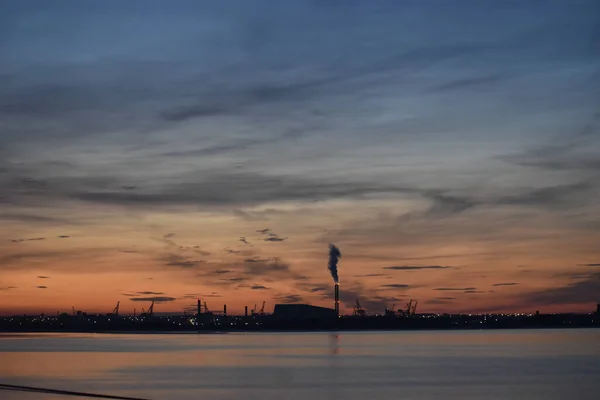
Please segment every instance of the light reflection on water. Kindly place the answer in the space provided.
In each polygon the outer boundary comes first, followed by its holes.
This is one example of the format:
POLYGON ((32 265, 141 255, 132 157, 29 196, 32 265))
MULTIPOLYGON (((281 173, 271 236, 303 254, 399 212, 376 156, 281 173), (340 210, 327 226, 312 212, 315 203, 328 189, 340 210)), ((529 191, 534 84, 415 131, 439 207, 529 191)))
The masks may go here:
MULTIPOLYGON (((52 334, 0 335, 0 382, 7 383, 161 399, 321 399, 475 399, 486 398, 509 399, 562 399, 577 394, 578 399, 597 399, 600 391, 600 330, 530 330, 518 331, 395 332, 234 334, 218 335, 172 334, 157 335, 97 334, 52 334)), ((56 396, 1 391, 1 399, 56 399, 56 396)))

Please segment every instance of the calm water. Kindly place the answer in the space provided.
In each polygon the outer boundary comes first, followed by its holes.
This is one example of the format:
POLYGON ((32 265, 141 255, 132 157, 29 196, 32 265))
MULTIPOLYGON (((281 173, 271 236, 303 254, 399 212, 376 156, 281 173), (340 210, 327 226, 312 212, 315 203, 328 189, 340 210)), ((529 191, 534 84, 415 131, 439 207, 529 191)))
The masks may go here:
MULTIPOLYGON (((362 399, 600 399, 600 330, 532 330, 528 331, 420 332, 372 333, 227 334, 219 335, 175 334, 170 335, 50 334, 0 335, 0 382, 6 383, 162 399, 245 399, 276 400, 362 399)), ((65 398, 52 395, 0 391, 2 400, 24 399, 39 400, 65 398)))

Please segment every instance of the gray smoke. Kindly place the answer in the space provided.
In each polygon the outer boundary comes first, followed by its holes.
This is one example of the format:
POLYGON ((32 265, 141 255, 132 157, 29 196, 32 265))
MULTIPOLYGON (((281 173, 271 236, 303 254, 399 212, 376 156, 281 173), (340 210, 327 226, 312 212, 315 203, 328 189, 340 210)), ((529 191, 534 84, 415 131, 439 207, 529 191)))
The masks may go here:
POLYGON ((328 268, 335 283, 338 283, 339 281, 338 271, 337 266, 339 258, 341 258, 341 253, 339 249, 333 244, 329 244, 329 257, 328 268))

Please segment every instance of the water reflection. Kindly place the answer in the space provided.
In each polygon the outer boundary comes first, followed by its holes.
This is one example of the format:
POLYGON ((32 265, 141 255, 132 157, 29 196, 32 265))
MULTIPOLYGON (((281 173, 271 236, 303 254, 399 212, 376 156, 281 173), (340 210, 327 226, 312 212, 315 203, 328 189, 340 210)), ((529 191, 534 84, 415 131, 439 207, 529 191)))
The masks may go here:
POLYGON ((330 342, 330 350, 332 355, 336 355, 339 354, 340 346, 339 347, 340 335, 338 334, 332 334, 328 337, 330 338, 329 344, 330 342))
POLYGON ((340 360, 339 356, 340 346, 340 335, 336 333, 329 335, 329 348, 331 356, 329 359, 329 367, 326 371, 327 375, 326 382, 328 383, 324 388, 328 395, 328 399, 333 400, 344 398, 338 389, 338 382, 340 381, 340 377, 338 376, 340 368, 340 360))
MULTIPOLYGON (((600 330, 573 330, 569 331, 475 332, 398 332, 253 334, 237 335, 92 335, 19 338, 0 337, 0 378, 10 383, 79 391, 110 393, 161 400, 172 399, 182 400, 204 398, 273 400, 283 398, 293 400, 397 398, 400 392, 403 398, 438 399, 471 399, 488 398, 493 391, 495 398, 565 398, 571 393, 600 393, 600 363, 600 330)), ((596 398, 584 395, 577 398, 596 398)))

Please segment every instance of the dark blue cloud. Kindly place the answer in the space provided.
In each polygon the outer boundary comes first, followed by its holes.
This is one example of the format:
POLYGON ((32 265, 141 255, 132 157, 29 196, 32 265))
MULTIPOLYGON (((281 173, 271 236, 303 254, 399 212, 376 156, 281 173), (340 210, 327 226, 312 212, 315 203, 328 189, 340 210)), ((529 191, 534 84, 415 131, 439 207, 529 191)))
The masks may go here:
POLYGON ((561 304, 594 303, 598 302, 598 293, 600 293, 600 274, 594 274, 581 281, 566 284, 568 285, 551 287, 544 290, 535 291, 523 294, 520 298, 525 304, 531 304, 547 306, 561 304))

